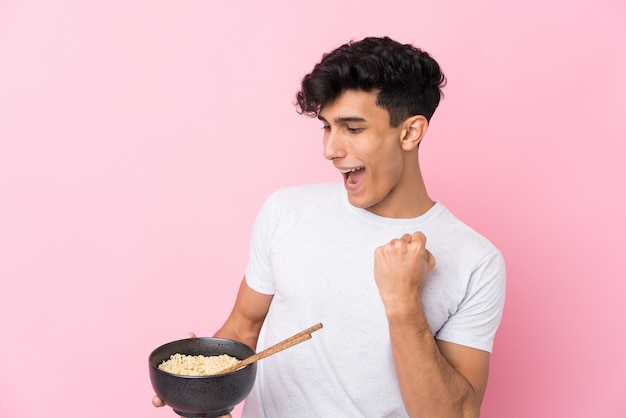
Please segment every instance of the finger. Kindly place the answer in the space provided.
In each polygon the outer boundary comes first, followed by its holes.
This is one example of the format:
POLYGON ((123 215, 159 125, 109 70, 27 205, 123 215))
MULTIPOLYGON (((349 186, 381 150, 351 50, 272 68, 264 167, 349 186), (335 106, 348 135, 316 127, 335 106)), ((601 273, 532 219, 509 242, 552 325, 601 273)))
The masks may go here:
POLYGON ((192 332, 189 332, 186 336, 186 338, 196 338, 196 334, 192 332))
POLYGON ((152 402, 155 407, 161 407, 165 406, 165 405, 161 399, 156 395, 152 398, 152 402))
POLYGON ((424 233, 420 231, 415 231, 411 236, 411 240, 414 242, 420 242, 424 244, 425 246, 426 241, 426 237, 424 233))
POLYGON ((430 251, 426 250, 425 253, 425 257, 429 270, 431 270, 436 264, 436 260, 434 256, 430 251))
POLYGON ((412 239, 411 235, 409 234, 405 234, 401 236, 402 237, 392 239, 389 243, 383 246, 384 247, 391 248, 395 247, 399 245, 410 244, 412 239))

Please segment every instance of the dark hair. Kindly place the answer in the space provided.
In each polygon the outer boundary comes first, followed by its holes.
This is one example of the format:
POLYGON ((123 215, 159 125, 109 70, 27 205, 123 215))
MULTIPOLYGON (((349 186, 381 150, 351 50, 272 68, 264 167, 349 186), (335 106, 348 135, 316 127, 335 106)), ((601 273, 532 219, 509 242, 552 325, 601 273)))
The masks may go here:
POLYGON ((429 121, 443 96, 441 89, 446 83, 445 77, 436 61, 427 53, 409 44, 403 45, 387 37, 369 37, 359 41, 346 43, 333 51, 323 55, 322 60, 302 79, 301 90, 296 94, 298 113, 309 116, 316 117, 324 106, 334 100, 345 90, 358 90, 367 91, 378 90, 377 105, 387 110, 390 116, 390 124, 395 127, 408 117, 415 115, 423 115, 429 121))

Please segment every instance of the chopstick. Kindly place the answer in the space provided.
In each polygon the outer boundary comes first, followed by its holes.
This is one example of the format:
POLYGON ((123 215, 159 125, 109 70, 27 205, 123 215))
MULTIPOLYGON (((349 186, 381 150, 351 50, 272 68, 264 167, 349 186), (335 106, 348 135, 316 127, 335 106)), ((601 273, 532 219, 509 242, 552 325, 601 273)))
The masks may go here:
POLYGON ((311 333, 316 331, 324 327, 320 322, 274 345, 260 352, 249 357, 234 365, 222 370, 215 374, 224 374, 233 372, 257 361, 279 352, 312 338, 311 333))

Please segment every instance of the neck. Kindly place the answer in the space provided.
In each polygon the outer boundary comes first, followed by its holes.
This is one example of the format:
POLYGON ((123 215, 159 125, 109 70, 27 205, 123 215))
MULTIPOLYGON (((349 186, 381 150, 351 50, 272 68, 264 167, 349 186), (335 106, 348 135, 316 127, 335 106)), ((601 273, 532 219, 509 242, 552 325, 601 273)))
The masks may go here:
POLYGON ((398 183, 389 193, 386 199, 378 204, 366 209, 380 216, 391 218, 414 218, 422 215, 432 208, 435 202, 428 195, 416 155, 412 155, 413 159, 409 164, 405 164, 405 170, 402 179, 398 183))

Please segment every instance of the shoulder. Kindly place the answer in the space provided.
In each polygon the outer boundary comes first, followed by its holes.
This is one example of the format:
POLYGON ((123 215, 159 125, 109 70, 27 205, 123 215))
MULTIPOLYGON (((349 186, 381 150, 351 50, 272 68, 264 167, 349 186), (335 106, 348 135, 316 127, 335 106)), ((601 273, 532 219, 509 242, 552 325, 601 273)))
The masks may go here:
POLYGON ((314 183, 280 188, 273 192, 270 196, 280 196, 288 198, 295 198, 303 196, 314 196, 325 195, 336 192, 340 183, 336 182, 327 182, 323 183, 314 183))
POLYGON ((438 204, 439 208, 437 215, 437 228, 453 236, 470 240, 477 244, 488 247, 494 247, 492 243, 484 236, 479 232, 460 219, 442 204, 438 204))
MULTIPOLYGON (((498 248, 486 237, 457 217, 443 205, 439 204, 437 215, 430 226, 432 238, 439 246, 444 248, 456 257, 475 260, 477 262, 485 258, 489 258, 502 259, 502 255, 498 248)), ((428 240, 431 241, 430 235, 428 240)))
POLYGON ((265 204, 268 204, 287 209, 293 209, 304 206, 308 207, 320 205, 327 205, 329 200, 339 195, 339 182, 329 182, 327 183, 315 183, 282 188, 278 189, 268 196, 265 204))

